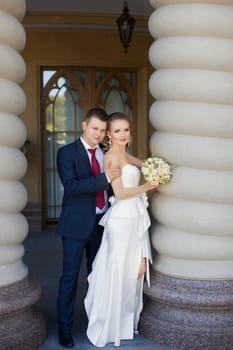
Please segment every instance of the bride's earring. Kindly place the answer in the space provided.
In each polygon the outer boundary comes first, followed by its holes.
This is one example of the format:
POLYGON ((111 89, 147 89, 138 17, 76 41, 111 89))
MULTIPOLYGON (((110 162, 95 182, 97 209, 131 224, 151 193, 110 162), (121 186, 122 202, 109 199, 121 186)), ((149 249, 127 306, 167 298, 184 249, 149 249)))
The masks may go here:
POLYGON ((111 148, 112 144, 112 140, 109 136, 109 148, 111 148))
POLYGON ((132 137, 131 135, 127 144, 127 147, 130 147, 132 143, 133 140, 132 137))

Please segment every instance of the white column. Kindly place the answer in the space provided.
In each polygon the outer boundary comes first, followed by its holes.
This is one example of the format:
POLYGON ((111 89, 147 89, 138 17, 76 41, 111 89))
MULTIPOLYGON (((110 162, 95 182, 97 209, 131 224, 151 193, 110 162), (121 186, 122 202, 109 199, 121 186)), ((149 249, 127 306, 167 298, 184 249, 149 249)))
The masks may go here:
POLYGON ((26 236, 28 231, 28 225, 26 220, 20 212, 24 207, 27 201, 27 193, 20 180, 25 174, 27 166, 26 160, 19 148, 23 145, 26 137, 26 130, 24 125, 19 117, 24 111, 26 104, 26 100, 25 95, 20 85, 24 81, 26 70, 25 64, 20 54, 24 47, 25 43, 25 33, 20 21, 23 17, 25 12, 25 1, 16 0, 6 1, 0 0, 0 109, 0 287, 18 281, 27 275, 28 270, 21 260, 24 253, 24 249, 22 243, 26 236))
POLYGON ((150 120, 156 130, 150 141, 151 152, 163 157, 175 166, 173 179, 170 184, 159 187, 158 194, 152 199, 152 212, 157 222, 152 231, 152 243, 158 254, 153 266, 158 272, 175 277, 208 280, 233 279, 233 107, 233 0, 227 0, 185 0, 149 0, 156 10, 152 14, 149 21, 149 30, 155 41, 150 48, 149 55, 150 61, 155 70, 150 79, 149 88, 155 100, 150 110, 150 120))
POLYGON ((149 0, 155 10, 149 19, 149 30, 155 41, 150 48, 149 59, 155 70, 150 79, 149 88, 155 101, 150 110, 150 120, 155 129, 150 141, 151 152, 168 160, 175 167, 172 180, 168 185, 160 186, 151 203, 152 213, 155 219, 152 229, 152 242, 157 254, 151 274, 151 289, 145 286, 144 291, 147 296, 140 323, 140 332, 156 342, 165 344, 177 349, 186 350, 206 349, 211 350, 233 350, 233 296, 232 292, 233 284, 233 138, 233 0, 149 0))
POLYGON ((25 32, 21 22, 25 12, 25 0, 0 0, 0 346, 1 350, 20 349, 37 350, 46 337, 46 324, 44 316, 39 309, 33 307, 40 297, 41 293, 41 286, 29 276, 28 269, 21 260, 24 254, 23 242, 28 232, 28 224, 25 218, 21 213, 27 202, 27 191, 20 181, 25 174, 27 167, 27 162, 21 148, 26 138, 26 129, 19 116, 24 112, 26 104, 26 97, 21 85, 24 80, 26 71, 25 63, 20 54, 25 46, 25 32))

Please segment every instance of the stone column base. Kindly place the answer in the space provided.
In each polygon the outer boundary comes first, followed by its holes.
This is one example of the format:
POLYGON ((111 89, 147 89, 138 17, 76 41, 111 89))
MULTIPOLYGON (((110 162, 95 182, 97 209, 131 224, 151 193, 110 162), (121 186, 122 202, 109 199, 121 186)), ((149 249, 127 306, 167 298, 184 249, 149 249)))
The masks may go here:
POLYGON ((41 207, 40 203, 31 203, 29 202, 23 210, 22 213, 26 218, 28 222, 29 226, 29 232, 32 233, 40 233, 42 230, 42 220, 41 207))
POLYGON ((0 345, 1 350, 34 350, 39 348, 39 347, 44 341, 46 337, 46 321, 44 316, 41 311, 32 305, 40 298, 41 292, 41 288, 39 284, 29 276, 20 281, 10 285, 6 286, 0 288, 0 345))
POLYGON ((145 303, 140 322, 140 333, 155 342, 183 350, 233 350, 233 280, 215 281, 210 281, 192 280, 176 278, 163 275, 153 270, 151 277, 151 288, 145 287, 145 303))

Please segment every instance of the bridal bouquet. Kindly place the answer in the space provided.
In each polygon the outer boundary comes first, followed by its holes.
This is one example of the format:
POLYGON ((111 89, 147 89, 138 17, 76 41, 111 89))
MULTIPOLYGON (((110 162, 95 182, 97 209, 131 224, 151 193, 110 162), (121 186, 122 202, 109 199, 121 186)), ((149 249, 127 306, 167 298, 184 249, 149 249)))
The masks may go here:
POLYGON ((158 181, 160 185, 161 184, 167 184, 170 180, 172 175, 171 168, 171 167, 166 161, 159 157, 154 157, 152 156, 145 160, 144 164, 142 166, 141 170, 145 180, 148 181, 158 181))

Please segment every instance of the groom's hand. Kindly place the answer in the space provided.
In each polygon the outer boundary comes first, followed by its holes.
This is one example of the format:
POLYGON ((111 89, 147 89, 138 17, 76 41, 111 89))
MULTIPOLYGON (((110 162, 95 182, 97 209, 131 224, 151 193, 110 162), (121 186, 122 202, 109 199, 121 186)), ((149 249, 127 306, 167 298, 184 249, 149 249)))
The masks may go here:
POLYGON ((117 178, 121 176, 121 169, 120 167, 112 166, 111 162, 106 170, 107 177, 108 177, 110 182, 111 182, 117 178))

